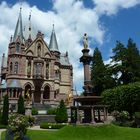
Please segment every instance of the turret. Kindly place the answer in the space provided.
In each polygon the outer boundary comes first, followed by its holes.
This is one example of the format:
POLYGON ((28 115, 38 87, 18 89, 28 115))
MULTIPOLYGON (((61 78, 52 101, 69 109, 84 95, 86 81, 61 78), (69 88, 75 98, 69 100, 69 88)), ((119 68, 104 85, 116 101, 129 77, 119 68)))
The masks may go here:
POLYGON ((59 52, 57 40, 54 28, 54 24, 53 23, 53 28, 50 40, 49 47, 50 50, 55 53, 56 56, 60 57, 60 52, 59 52))
POLYGON ((22 18, 21 9, 20 7, 20 11, 18 19, 16 26, 15 33, 14 32, 13 42, 25 43, 24 42, 23 30, 22 23, 22 18))

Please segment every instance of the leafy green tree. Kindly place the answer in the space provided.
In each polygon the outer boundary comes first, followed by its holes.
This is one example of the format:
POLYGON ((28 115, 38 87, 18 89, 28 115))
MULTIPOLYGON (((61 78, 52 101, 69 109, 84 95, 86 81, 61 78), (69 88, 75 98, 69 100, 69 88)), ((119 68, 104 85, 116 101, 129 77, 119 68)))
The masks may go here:
POLYGON ((17 113, 21 114, 25 114, 25 113, 24 100, 22 95, 20 94, 18 101, 18 109, 17 113))
POLYGON ((116 110, 120 112, 122 111, 126 111, 129 112, 130 117, 132 118, 133 114, 140 109, 139 106, 140 108, 140 82, 134 82, 136 83, 132 83, 125 85, 119 86, 112 89, 105 90, 102 94, 103 98, 103 102, 107 105, 109 105, 109 110, 112 111, 116 110))
POLYGON ((1 117, 2 124, 7 125, 8 123, 9 109, 9 100, 8 95, 7 93, 4 97, 3 105, 2 118, 1 117))
POLYGON ((95 48, 93 55, 92 63, 91 68, 91 81, 94 88, 94 93, 95 91, 96 95, 100 95, 104 89, 108 88, 112 88, 110 87, 114 86, 114 81, 112 77, 111 76, 111 75, 107 69, 107 66, 104 65, 104 62, 103 62, 101 53, 98 48, 95 48))
POLYGON ((62 101, 61 99, 60 104, 57 109, 55 119, 57 123, 66 123, 68 120, 67 109, 66 109, 63 99, 62 101))

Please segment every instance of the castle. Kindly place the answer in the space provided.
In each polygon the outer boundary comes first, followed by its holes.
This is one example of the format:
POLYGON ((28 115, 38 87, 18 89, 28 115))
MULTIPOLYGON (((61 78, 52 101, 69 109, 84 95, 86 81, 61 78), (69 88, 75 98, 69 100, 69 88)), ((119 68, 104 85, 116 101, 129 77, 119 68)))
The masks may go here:
POLYGON ((37 35, 33 34, 31 22, 31 14, 29 17, 29 24, 26 33, 23 30, 22 15, 21 8, 20 11, 15 30, 14 35, 10 40, 8 48, 8 54, 6 58, 4 53, 2 57, 1 72, 1 78, 0 95, 1 103, 2 105, 3 96, 8 93, 9 98, 10 108, 16 111, 17 109, 17 104, 18 98, 21 93, 24 98, 26 102, 27 92, 31 100, 31 104, 45 104, 53 106, 57 106, 62 98, 64 101, 68 98, 69 94, 72 94, 73 84, 73 68, 69 61, 68 54, 67 52, 63 54, 59 51, 57 40, 54 28, 54 24, 52 31, 49 44, 44 40, 44 34, 38 31, 37 35))

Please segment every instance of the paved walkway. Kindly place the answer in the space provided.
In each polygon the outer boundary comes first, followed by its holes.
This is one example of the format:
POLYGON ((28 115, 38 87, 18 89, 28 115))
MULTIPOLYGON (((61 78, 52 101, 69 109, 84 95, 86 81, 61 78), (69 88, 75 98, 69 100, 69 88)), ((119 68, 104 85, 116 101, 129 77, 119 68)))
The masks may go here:
POLYGON ((39 127, 41 126, 34 126, 27 129, 34 130, 46 130, 53 131, 57 131, 59 129, 43 129, 39 127))

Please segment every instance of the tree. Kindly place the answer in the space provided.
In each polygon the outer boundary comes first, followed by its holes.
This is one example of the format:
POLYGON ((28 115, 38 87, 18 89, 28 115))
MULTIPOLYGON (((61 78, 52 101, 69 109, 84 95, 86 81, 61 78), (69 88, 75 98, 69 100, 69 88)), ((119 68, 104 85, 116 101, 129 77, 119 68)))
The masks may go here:
POLYGON ((67 109, 66 109, 63 99, 62 101, 61 99, 60 104, 57 109, 55 119, 57 123, 66 123, 68 120, 67 109))
POLYGON ((2 118, 1 122, 2 120, 2 124, 7 125, 8 123, 9 107, 9 102, 8 95, 7 93, 4 97, 3 106, 2 118))
POLYGON ((140 55, 135 43, 134 43, 132 39, 130 39, 129 38, 128 43, 126 48, 121 42, 117 41, 116 46, 113 50, 114 56, 111 57, 114 64, 114 65, 109 68, 112 68, 112 73, 116 79, 115 79, 118 85, 123 84, 127 84, 133 82, 140 81, 140 55), (119 77, 117 76, 120 75, 119 77))
POLYGON ((115 88, 106 90, 102 93, 103 101, 106 105, 109 105, 109 110, 112 111, 116 110, 120 112, 122 111, 126 111, 129 112, 130 117, 132 118, 133 114, 140 109, 139 106, 140 108, 140 82, 134 82, 136 83, 131 83, 127 85, 124 85, 116 87, 115 88))
POLYGON ((21 114, 25 114, 25 113, 24 100, 22 95, 20 94, 18 101, 18 109, 17 113, 21 114))
POLYGON ((91 68, 91 81, 94 88, 94 93, 95 91, 96 95, 101 95, 102 91, 107 88, 109 88, 114 85, 114 83, 113 79, 110 74, 108 70, 107 72, 107 67, 105 66, 103 62, 101 52, 97 49, 99 48, 95 48, 93 55, 92 63, 91 68))

